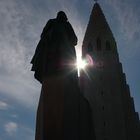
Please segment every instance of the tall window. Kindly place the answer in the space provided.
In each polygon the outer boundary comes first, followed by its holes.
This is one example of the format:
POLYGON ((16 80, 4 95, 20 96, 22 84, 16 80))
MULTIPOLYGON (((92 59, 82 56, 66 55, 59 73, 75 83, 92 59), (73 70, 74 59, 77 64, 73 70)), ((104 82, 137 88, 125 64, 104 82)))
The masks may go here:
POLYGON ((110 42, 108 41, 106 41, 106 49, 107 51, 111 50, 110 42))
POLYGON ((102 47, 101 49, 101 39, 98 37, 96 41, 97 47, 97 51, 101 51, 102 47))
POLYGON ((89 42, 87 49, 88 53, 91 53, 93 50, 92 44, 90 43, 89 42))

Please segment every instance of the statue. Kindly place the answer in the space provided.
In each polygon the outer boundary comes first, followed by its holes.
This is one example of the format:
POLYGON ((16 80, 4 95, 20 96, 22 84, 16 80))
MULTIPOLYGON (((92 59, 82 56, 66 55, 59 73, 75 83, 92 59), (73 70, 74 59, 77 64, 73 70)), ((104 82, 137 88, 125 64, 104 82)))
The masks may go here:
POLYGON ((45 26, 41 35, 41 39, 38 44, 36 49, 35 54, 31 62, 33 64, 32 69, 32 71, 35 71, 35 78, 42 83, 43 79, 42 78, 55 73, 64 71, 71 65, 69 64, 74 64, 76 61, 76 53, 74 47, 77 43, 77 38, 71 25, 67 20, 67 18, 66 14, 62 11, 61 10, 58 14, 56 19, 50 19, 45 26))
POLYGON ((45 26, 41 35, 41 38, 38 44, 34 55, 31 62, 32 64, 32 69, 35 73, 34 76, 42 85, 41 93, 37 112, 36 125, 36 129, 35 140, 54 140, 58 139, 65 140, 86 140, 91 138, 91 128, 92 130, 91 121, 91 114, 89 105, 87 101, 80 92, 78 82, 78 77, 77 70, 75 66, 76 60, 76 54, 74 46, 77 44, 77 38, 71 25, 68 21, 66 14, 62 11, 60 11, 55 19, 50 19, 45 26))

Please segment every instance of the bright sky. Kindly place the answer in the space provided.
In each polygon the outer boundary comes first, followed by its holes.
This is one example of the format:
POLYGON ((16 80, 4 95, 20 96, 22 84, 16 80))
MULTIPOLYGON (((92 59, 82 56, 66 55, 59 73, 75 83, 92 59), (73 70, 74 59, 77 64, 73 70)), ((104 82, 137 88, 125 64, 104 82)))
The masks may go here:
MULTIPOLYGON (((30 70, 31 66, 30 61, 34 53, 34 51, 38 42, 43 28, 47 21, 51 18, 56 18, 56 13, 60 10, 64 10, 78 37, 79 41, 76 47, 78 53, 81 48, 82 42, 91 11, 93 6, 94 0, 0 0, 0 70, 0 140, 26 140, 34 140, 35 119, 36 111, 40 94, 41 85, 33 78, 33 74, 30 70)), ((123 71, 125 72, 128 84, 130 85, 131 94, 134 98, 136 110, 140 113, 140 73, 139 75, 140 67, 140 6, 140 0, 98 0, 115 37, 117 42, 120 59, 123 65, 123 71)))

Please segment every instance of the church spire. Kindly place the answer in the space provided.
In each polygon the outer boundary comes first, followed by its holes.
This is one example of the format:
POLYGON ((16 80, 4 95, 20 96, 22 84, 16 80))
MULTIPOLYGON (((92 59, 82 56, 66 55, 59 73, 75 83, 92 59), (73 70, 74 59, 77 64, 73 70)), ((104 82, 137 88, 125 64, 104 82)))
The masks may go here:
MULTIPOLYGON (((90 44, 94 44, 95 41, 96 43, 97 38, 100 38, 102 41, 105 40, 105 43, 108 39, 113 44, 115 44, 115 40, 114 38, 111 30, 104 15, 100 6, 97 1, 99 0, 94 0, 95 2, 93 9, 91 13, 89 22, 87 28, 83 43, 82 50, 83 48, 83 53, 85 52, 84 49, 89 45, 86 43, 93 42, 90 44)), ((95 47, 95 45, 92 46, 95 47)))
POLYGON ((99 1, 97 0, 93 0, 97 3, 99 1))
POLYGON ((87 28, 82 47, 82 56, 84 60, 86 60, 87 64, 85 69, 81 71, 80 78, 81 90, 88 101, 90 105, 92 113, 93 119, 94 128, 96 137, 96 140, 136 140, 140 139, 140 130, 138 114, 135 112, 133 98, 131 97, 128 84, 127 84, 125 75, 122 69, 122 65, 119 59, 117 51, 117 46, 114 38, 110 28, 103 13, 101 8, 97 1, 98 0, 93 0, 95 1, 93 9, 90 18, 87 28))

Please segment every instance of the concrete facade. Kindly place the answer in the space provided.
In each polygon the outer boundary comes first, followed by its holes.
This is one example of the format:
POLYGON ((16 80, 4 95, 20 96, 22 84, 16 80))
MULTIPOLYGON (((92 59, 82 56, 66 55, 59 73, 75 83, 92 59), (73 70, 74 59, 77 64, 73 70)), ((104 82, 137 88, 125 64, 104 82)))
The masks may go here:
POLYGON ((110 28, 102 11, 99 4, 95 3, 93 8, 87 28, 83 43, 82 50, 82 55, 85 60, 87 55, 91 57, 93 61, 93 66, 87 66, 87 68, 81 72, 80 80, 81 84, 81 89, 84 95, 89 102, 92 109, 94 129, 95 129, 96 140, 140 140, 140 123, 138 115, 135 111, 133 98, 131 97, 129 87, 126 82, 126 78, 124 72, 123 74, 122 65, 119 60, 116 43, 110 28))

